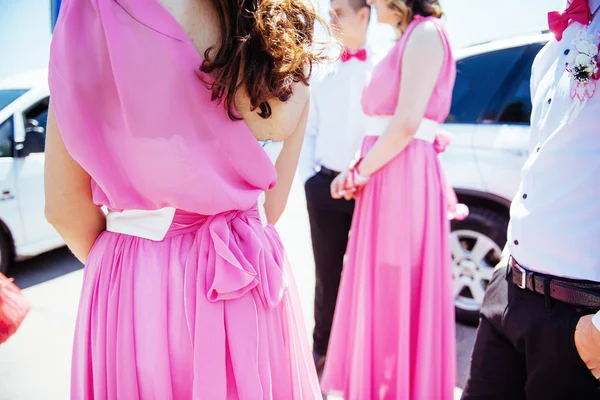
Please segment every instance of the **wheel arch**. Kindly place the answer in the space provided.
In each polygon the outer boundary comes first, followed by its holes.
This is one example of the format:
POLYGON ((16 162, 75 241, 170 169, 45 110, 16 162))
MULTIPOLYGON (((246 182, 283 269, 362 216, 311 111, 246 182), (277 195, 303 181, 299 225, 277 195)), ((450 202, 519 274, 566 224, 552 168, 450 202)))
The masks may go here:
POLYGON ((9 245, 10 255, 11 261, 15 259, 16 257, 16 248, 15 244, 14 239, 11 232, 8 227, 2 219, 0 219, 0 230, 6 237, 8 241, 9 245))
POLYGON ((456 194, 459 202, 467 205, 467 206, 483 208, 499 213, 508 219, 510 216, 510 209, 511 201, 491 193, 478 191, 469 189, 455 189, 456 194))
MULTIPOLYGON (((501 259, 501 252, 506 240, 507 225, 510 217, 510 201, 492 194, 480 191, 455 189, 459 202, 467 205, 471 210, 470 215, 464 220, 452 220, 451 224, 452 236, 462 230, 472 230, 486 236, 498 246, 497 253, 497 259, 486 263, 490 269, 501 259)), ((465 324, 476 326, 478 322, 481 305, 472 292, 466 293, 460 292, 454 300, 456 319, 465 324), (473 300, 478 306, 469 305, 473 300)), ((454 274, 458 273, 462 277, 463 267, 453 259, 453 286, 457 279, 454 274)))

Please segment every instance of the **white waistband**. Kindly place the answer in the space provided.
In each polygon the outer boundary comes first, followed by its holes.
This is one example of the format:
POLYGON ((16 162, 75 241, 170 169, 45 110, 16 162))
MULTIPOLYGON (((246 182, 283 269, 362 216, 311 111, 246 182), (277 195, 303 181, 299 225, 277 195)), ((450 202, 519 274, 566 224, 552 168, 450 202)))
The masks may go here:
POLYGON ((125 210, 121 212, 111 211, 107 214, 107 225, 106 230, 110 232, 118 233, 147 239, 155 241, 160 241, 164 239, 173 221, 175 215, 176 209, 171 207, 167 207, 156 210, 125 210))
MULTIPOLYGON (((121 212, 113 211, 109 211, 107 215, 106 227, 106 231, 133 236, 155 241, 162 241, 165 237, 171 226, 175 215, 176 209, 172 207, 166 207, 158 210, 125 210, 121 212)), ((258 204, 258 210, 263 227, 267 226, 266 214, 264 208, 264 193, 259 197, 258 204)))
MULTIPOLYGON (((393 116, 367 116, 366 123, 366 136, 380 136, 384 134, 393 116)), ((437 132, 440 130, 440 124, 436 121, 424 118, 421 123, 415 135, 415 138, 426 140, 433 143, 437 132)))

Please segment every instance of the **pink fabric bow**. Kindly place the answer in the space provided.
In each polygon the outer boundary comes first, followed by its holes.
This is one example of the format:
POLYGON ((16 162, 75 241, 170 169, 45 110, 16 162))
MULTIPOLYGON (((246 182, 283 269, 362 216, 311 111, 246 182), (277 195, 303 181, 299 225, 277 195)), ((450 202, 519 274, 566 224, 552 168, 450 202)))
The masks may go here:
MULTIPOLYGON (((228 354, 243 354, 243 361, 250 376, 260 376, 261 354, 256 347, 242 347, 249 344, 257 347, 263 339, 260 332, 271 327, 258 325, 263 319, 258 318, 257 312, 272 313, 281 302, 289 285, 284 272, 285 257, 278 249, 282 247, 276 232, 272 226, 263 227, 260 222, 259 211, 255 208, 247 211, 231 211, 211 216, 201 216, 183 212, 176 214, 172 227, 167 236, 190 232, 196 232, 185 266, 184 277, 184 311, 191 342, 193 343, 194 399, 225 399, 227 395, 226 380, 223 373, 226 369, 228 354), (210 326, 206 321, 225 321, 222 326, 210 326), (257 310, 257 300, 264 304, 266 311, 257 310)), ((237 387, 241 398, 256 399, 264 398, 260 380, 237 387)))
MULTIPOLYGON (((469 215, 469 209, 465 204, 459 203, 453 187, 447 179, 442 168, 441 175, 442 185, 447 204, 447 215, 449 220, 463 220, 469 215)), ((438 154, 444 152, 449 144, 452 142, 453 137, 449 132, 443 131, 438 131, 432 144, 434 149, 438 154)))
MULTIPOLYGON (((184 231, 197 231, 193 247, 186 265, 186 271, 194 275, 203 270, 198 264, 206 261, 197 255, 206 253, 209 261, 206 267, 205 286, 204 290, 207 300, 212 303, 240 298, 256 287, 258 296, 267 308, 272 309, 279 304, 287 287, 287 281, 281 268, 283 261, 279 255, 271 253, 266 249, 261 234, 264 228, 255 222, 259 220, 259 215, 256 209, 241 212, 231 211, 211 216, 201 216, 191 213, 177 212, 172 227, 167 235, 171 235, 184 231), (249 220, 255 220, 252 224, 249 220)), ((197 281, 190 277, 191 282, 197 281)))
POLYGON ((562 38, 564 30, 566 29, 571 21, 575 21, 587 26, 590 22, 591 14, 587 0, 573 0, 569 6, 564 12, 554 11, 548 13, 549 30, 552 31, 559 42, 562 38))
POLYGON ((437 131, 435 138, 433 142, 433 146, 436 152, 439 153, 443 153, 448 145, 450 144, 453 138, 451 134, 445 131, 439 131, 438 133, 437 131))
POLYGON ((342 62, 346 62, 353 58, 355 58, 360 61, 362 62, 366 61, 367 57, 367 53, 365 49, 364 48, 355 52, 351 52, 348 50, 344 50, 344 51, 341 56, 341 60, 342 62))

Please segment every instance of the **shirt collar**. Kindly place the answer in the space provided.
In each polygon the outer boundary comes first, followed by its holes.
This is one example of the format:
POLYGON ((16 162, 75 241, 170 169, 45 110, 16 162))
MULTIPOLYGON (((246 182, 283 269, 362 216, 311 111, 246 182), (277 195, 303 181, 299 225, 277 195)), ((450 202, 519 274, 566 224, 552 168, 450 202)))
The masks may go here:
MULTIPOLYGON (((362 49, 365 49, 368 55, 372 54, 371 53, 371 50, 369 44, 365 44, 365 45, 355 51, 358 51, 362 49)), ((600 3, 600 0, 598 0, 599 1, 600 3)))

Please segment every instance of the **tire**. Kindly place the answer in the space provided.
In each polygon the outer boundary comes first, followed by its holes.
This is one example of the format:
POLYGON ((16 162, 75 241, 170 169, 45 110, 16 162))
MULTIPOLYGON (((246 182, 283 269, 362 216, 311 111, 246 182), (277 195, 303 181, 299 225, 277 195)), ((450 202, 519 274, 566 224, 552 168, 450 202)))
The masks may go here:
POLYGON ((4 230, 0 230, 0 273, 7 275, 10 266, 13 258, 13 254, 10 240, 8 236, 4 230))
POLYGON ((506 243, 507 237, 508 216, 502 214, 496 211, 475 207, 470 207, 468 217, 461 221, 452 221, 450 244, 453 262, 453 284, 456 318, 458 322, 470 325, 477 325, 483 296, 491 278, 495 267, 501 259, 501 252, 506 243))

